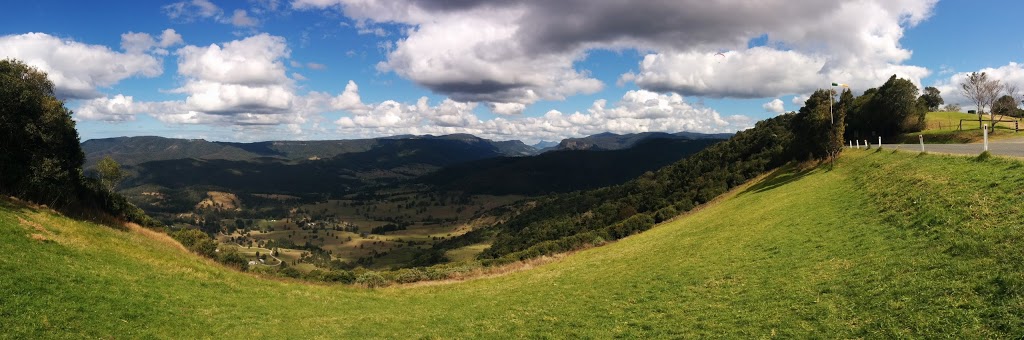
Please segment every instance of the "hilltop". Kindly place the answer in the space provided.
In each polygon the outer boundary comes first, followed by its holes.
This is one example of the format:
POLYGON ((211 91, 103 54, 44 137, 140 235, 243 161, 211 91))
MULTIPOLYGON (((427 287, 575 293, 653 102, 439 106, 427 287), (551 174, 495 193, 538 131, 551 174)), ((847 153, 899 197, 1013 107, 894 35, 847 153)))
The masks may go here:
POLYGON ((1024 332, 1024 256, 1019 250, 1021 210, 1022 161, 884 152, 851 151, 839 158, 833 169, 786 167, 729 192, 703 208, 620 241, 576 253, 504 275, 451 284, 402 286, 379 289, 316 285, 287 280, 270 280, 234 271, 187 253, 167 237, 135 228, 120 230, 71 220, 44 209, 4 200, 0 207, 0 288, 8 298, 0 300, 4 334, 18 338, 66 336, 81 337, 338 337, 686 337, 709 336, 742 337, 955 337, 978 338, 1011 336, 1024 332))

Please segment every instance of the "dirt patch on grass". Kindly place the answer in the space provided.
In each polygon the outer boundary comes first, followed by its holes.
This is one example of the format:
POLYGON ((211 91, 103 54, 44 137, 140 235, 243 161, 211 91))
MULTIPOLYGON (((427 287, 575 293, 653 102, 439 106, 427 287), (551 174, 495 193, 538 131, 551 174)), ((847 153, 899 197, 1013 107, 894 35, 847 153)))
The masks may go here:
POLYGON ((19 224, 27 229, 37 231, 37 233, 32 233, 28 236, 34 240, 43 242, 48 241, 53 241, 54 234, 40 224, 36 222, 27 220, 18 216, 19 224))
POLYGON ((198 203, 195 208, 197 209, 212 208, 217 208, 225 210, 241 210, 241 202, 235 194, 215 191, 207 192, 207 197, 198 203))

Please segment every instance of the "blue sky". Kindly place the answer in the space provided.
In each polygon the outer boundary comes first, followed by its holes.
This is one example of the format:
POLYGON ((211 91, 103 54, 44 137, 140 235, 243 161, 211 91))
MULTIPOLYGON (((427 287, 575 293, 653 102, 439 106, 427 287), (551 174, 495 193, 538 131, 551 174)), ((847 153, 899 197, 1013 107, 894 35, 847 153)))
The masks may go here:
POLYGON ((922 85, 939 87, 947 101, 971 106, 955 92, 964 72, 986 71, 1002 81, 1024 87, 1024 38, 1016 21, 1024 5, 1015 1, 793 1, 773 0, 716 2, 683 0, 672 2, 567 0, 553 3, 413 0, 269 0, 247 1, 188 0, 159 2, 151 1, 39 1, 10 3, 0 15, 0 56, 21 59, 48 72, 75 115, 82 139, 144 135, 236 141, 357 138, 404 134, 472 133, 491 139, 554 140, 603 132, 679 131, 728 132, 751 127, 755 121, 799 108, 801 98, 832 81, 848 83, 858 92, 880 84, 893 73, 922 85))

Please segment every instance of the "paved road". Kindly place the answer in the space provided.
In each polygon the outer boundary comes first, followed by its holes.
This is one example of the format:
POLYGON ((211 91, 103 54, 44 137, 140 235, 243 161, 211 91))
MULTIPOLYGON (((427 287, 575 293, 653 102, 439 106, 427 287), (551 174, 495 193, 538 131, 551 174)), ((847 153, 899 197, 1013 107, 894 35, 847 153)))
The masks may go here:
MULTIPOLYGON (((973 143, 971 144, 924 144, 924 151, 931 153, 939 153, 973 155, 980 154, 983 150, 983 143, 973 143)), ((999 155, 1017 157, 1024 157, 1024 140, 1017 140, 1013 141, 989 142, 989 151, 995 155, 999 155)), ((919 152, 921 148, 920 144, 883 144, 883 149, 895 149, 919 152)))

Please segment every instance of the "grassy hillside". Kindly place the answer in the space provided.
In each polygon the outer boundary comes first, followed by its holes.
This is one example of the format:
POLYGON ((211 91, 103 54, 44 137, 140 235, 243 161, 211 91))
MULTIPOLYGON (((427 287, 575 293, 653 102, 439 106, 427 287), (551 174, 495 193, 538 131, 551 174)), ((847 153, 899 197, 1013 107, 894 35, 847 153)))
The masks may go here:
MULTIPOLYGON (((959 112, 928 112, 926 118, 925 131, 909 133, 898 137, 897 143, 918 143, 918 135, 923 135, 926 143, 935 144, 958 143, 967 143, 982 142, 983 134, 977 123, 977 115, 959 112), (961 119, 970 119, 962 122, 962 130, 960 130, 961 119)), ((1021 136, 1021 133, 1015 132, 1013 122, 999 122, 994 131, 990 131, 990 138, 995 140, 1021 136)), ((1000 119, 1008 121, 1018 120, 1017 118, 1005 116, 1000 119)), ((985 115, 983 124, 992 124, 987 120, 989 116, 985 115)))
POLYGON ((781 170, 753 186, 743 186, 705 208, 632 237, 511 274, 459 283, 370 290, 344 286, 324 286, 264 279, 232 271, 187 254, 165 237, 137 230, 120 230, 72 221, 49 212, 8 202, 0 203, 0 335, 14 338, 65 337, 304 337, 519 337, 553 335, 560 337, 688 337, 701 336, 752 337, 999 337, 1024 332, 1024 230, 1021 226, 1024 162, 998 159, 977 162, 969 158, 851 150, 838 161, 834 170, 781 170))

